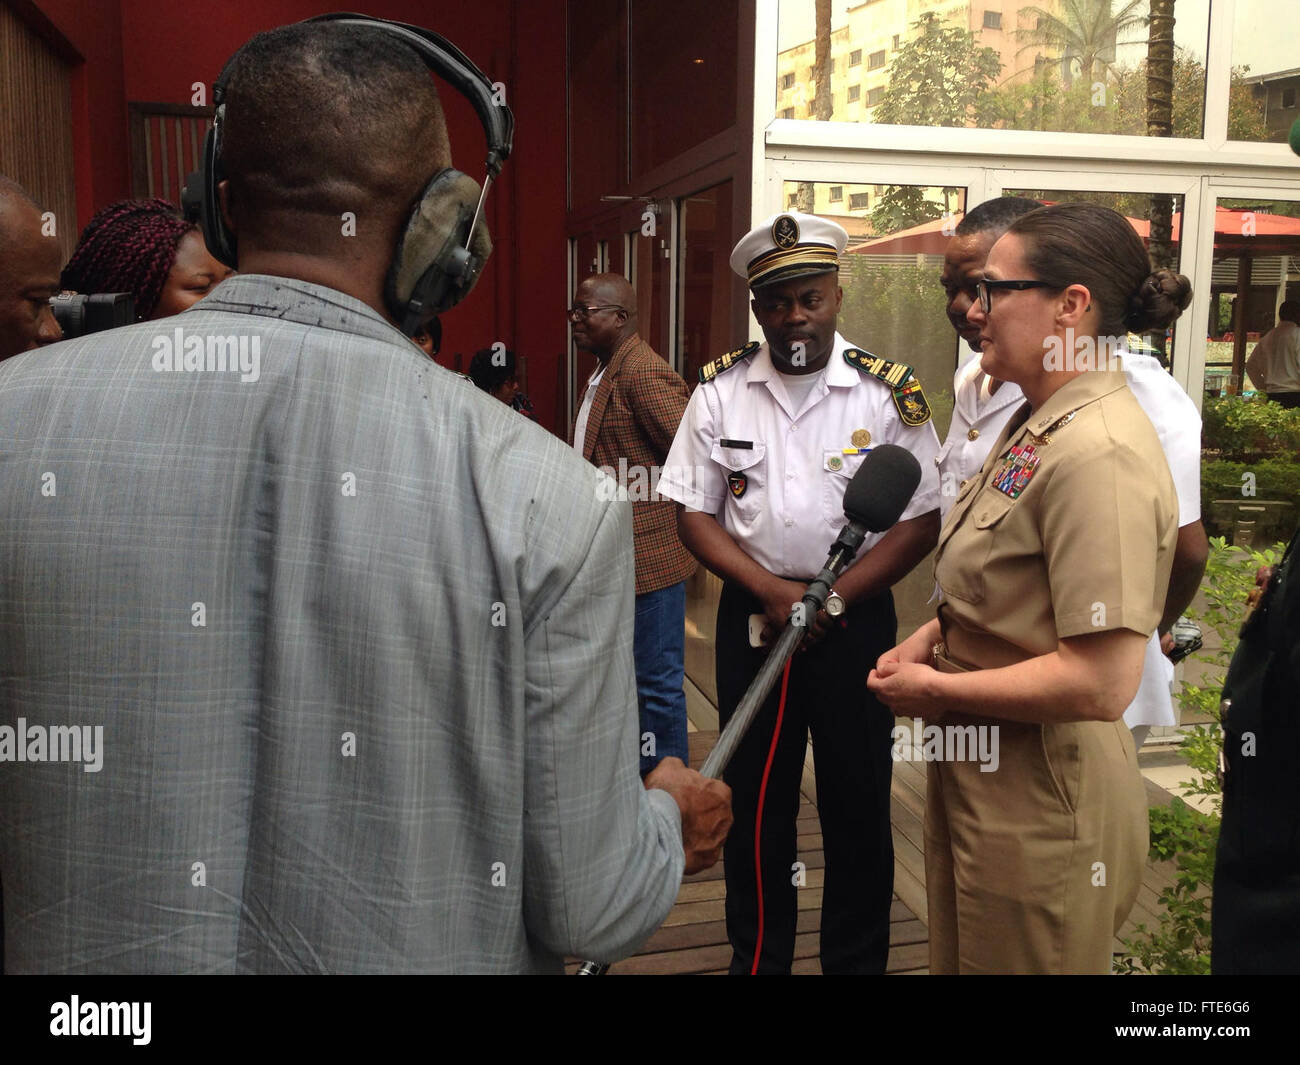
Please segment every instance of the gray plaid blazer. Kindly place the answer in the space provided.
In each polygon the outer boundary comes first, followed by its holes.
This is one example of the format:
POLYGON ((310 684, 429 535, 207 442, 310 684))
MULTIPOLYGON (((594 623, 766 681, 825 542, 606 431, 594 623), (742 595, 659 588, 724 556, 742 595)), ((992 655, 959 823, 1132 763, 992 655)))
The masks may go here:
POLYGON ((557 971, 566 952, 608 960, 632 951, 669 913, 683 870, 679 812, 669 796, 640 788, 632 653, 633 557, 629 506, 599 500, 591 468, 556 438, 431 361, 367 306, 328 288, 281 278, 244 274, 180 316, 83 338, 13 358, 0 367, 0 860, 7 971, 222 972, 557 971))

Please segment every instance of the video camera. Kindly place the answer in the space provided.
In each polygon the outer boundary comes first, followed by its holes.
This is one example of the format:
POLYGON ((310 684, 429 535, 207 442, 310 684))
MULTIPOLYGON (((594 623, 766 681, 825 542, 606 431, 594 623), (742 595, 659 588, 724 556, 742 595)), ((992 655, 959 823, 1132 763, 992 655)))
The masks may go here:
POLYGON ((51 298, 50 304, 65 339, 71 339, 91 333, 133 324, 135 320, 135 308, 133 294, 124 292, 87 294, 65 292, 51 298))

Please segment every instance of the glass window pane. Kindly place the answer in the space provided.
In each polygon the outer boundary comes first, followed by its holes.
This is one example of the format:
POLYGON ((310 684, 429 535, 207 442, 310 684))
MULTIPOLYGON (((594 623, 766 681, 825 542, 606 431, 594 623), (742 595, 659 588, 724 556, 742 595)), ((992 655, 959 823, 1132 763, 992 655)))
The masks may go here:
POLYGON ((1300 349, 1300 327, 1283 318, 1300 318, 1300 200, 1261 199, 1220 199, 1217 204, 1202 427, 1202 516, 1209 535, 1222 536, 1231 544, 1261 550, 1289 538, 1300 519, 1300 382, 1293 360, 1300 349))
POLYGON ((633 232, 632 257, 632 281, 637 297, 638 333, 661 357, 668 358, 669 354, 665 329, 670 293, 669 246, 670 214, 662 209, 657 215, 656 232, 651 236, 642 235, 640 231, 633 232))
MULTIPOLYGON (((734 125, 736 116, 738 0, 712 0, 704 5, 694 0, 638 0, 631 4, 629 35, 631 59, 631 159, 633 179, 734 125)), ((600 91, 612 93, 615 83, 608 82, 600 91)))
MULTIPOLYGON (((621 5, 608 3, 604 0, 575 0, 568 5, 570 56, 582 56, 582 62, 569 62, 569 84, 568 135, 571 148, 580 148, 593 130, 602 130, 602 140, 612 146, 621 142, 620 95, 615 89, 620 79, 619 55, 622 19, 621 5)), ((573 208, 596 203, 601 195, 613 192, 624 184, 626 176, 617 148, 603 151, 582 151, 582 165, 570 168, 571 194, 569 206, 573 208)))
POLYGON ((814 0, 782 0, 779 6, 776 115, 801 119, 1199 138, 1202 134, 1209 0, 1164 0, 1177 13, 1173 23, 1148 18, 1150 0, 1043 0, 1038 4, 1005 4, 1002 11, 988 10, 989 4, 955 0, 926 4, 908 2, 831 3, 828 23, 819 26, 814 0))
POLYGON ((732 184, 729 180, 684 198, 681 204, 681 223, 682 241, 680 266, 681 282, 681 370, 688 384, 694 386, 702 365, 739 345, 743 339, 733 336, 732 315, 733 275, 730 270, 729 259, 732 247, 732 184))
POLYGON ((1285 142, 1292 125, 1300 115, 1297 105, 1297 89, 1300 85, 1300 57, 1296 49, 1297 6, 1293 0, 1237 0, 1232 37, 1232 83, 1230 100, 1228 137, 1235 140, 1285 142))
POLYGON ((1216 398, 1241 394, 1260 398, 1269 390, 1262 360, 1250 361, 1258 341, 1276 325, 1281 305, 1288 299, 1300 299, 1300 201, 1245 199, 1219 199, 1215 214, 1215 244, 1211 288, 1211 304, 1205 365, 1205 396, 1216 398))

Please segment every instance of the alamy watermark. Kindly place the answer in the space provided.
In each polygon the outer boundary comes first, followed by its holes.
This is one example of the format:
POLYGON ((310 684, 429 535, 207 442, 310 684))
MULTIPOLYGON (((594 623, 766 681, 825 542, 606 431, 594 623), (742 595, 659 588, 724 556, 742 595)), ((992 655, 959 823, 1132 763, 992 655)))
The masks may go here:
POLYGON ((1067 372, 1091 370, 1118 371, 1123 370, 1122 357, 1126 350, 1127 336, 1096 336, 1088 335, 1076 336, 1073 327, 1066 327, 1064 338, 1054 335, 1046 337, 1043 342, 1044 348, 1043 368, 1049 372, 1067 372))
POLYGON ((153 354, 151 364, 155 372, 226 372, 239 373, 241 383, 254 383, 260 378, 260 336, 244 334, 219 335, 187 333, 178 325, 170 334, 158 334, 152 341, 153 354))
POLYGON ((595 468, 597 475, 595 485, 597 501, 610 501, 653 502, 668 501, 671 497, 658 493, 658 485, 665 471, 671 473, 670 481, 689 491, 706 483, 708 471, 702 468, 645 466, 637 464, 629 464, 626 458, 619 457, 617 467, 607 465, 595 468))
POLYGON ((0 725, 0 762, 82 762, 84 772, 100 772, 103 760, 103 725, 29 725, 24 717, 18 717, 16 726, 0 725))
POLYGON ((151 1040, 151 1002, 119 1002, 81 1001, 78 995, 72 995, 69 1001, 55 1001, 50 1008, 51 1018, 49 1028, 51 1036, 130 1036, 134 1045, 148 1045, 151 1040))
POLYGON ((892 729, 893 743, 891 754, 894 761, 954 762, 967 761, 979 762, 979 772, 995 772, 1000 764, 999 745, 999 725, 924 725, 920 719, 914 719, 911 728, 900 724, 892 729))

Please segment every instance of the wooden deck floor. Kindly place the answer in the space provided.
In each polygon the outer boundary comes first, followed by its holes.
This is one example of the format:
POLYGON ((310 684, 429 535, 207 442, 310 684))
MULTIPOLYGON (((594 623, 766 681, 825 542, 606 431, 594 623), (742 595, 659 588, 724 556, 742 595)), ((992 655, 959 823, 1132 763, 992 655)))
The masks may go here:
MULTIPOLYGON (((612 966, 610 974, 725 974, 731 955, 725 928, 725 879, 721 862, 711 870, 685 878, 676 903, 667 920, 636 955, 612 966)), ((891 909, 890 950, 887 973, 895 975, 925 975, 928 971, 928 935, 925 916, 923 817, 925 797, 924 763, 901 761, 894 764, 891 805, 895 860, 895 894, 891 909)), ((807 772, 798 820, 798 857, 807 868, 807 885, 798 891, 798 916, 793 969, 794 974, 819 974, 818 945, 824 864, 821 832, 814 803, 810 800, 812 772, 807 772)), ((1129 935, 1138 924, 1155 927, 1161 910, 1157 895, 1173 880, 1173 862, 1148 863, 1139 896, 1120 937, 1129 935)), ((692 731, 690 737, 691 764, 698 769, 717 738, 717 731, 692 731)), ((1149 805, 1166 805, 1173 796, 1146 780, 1149 805)), ((567 968, 572 974, 578 963, 572 960, 567 968)), ((1117 952, 1122 948, 1118 936, 1114 946, 1117 952)))
MULTIPOLYGON (((686 878, 670 916, 637 955, 616 964, 609 970, 612 974, 725 974, 732 955, 725 929, 725 884, 723 862, 710 870, 686 878)), ((821 974, 818 956, 824 861, 821 831, 815 806, 804 793, 797 822, 797 858, 806 865, 806 885, 799 890, 793 974, 821 974)), ((923 974, 928 961, 928 939, 924 923, 895 895, 891 910, 889 974, 923 974)), ((691 765, 699 768, 718 736, 716 730, 690 733, 691 765)), ((577 963, 571 962, 567 970, 572 973, 577 963)))

